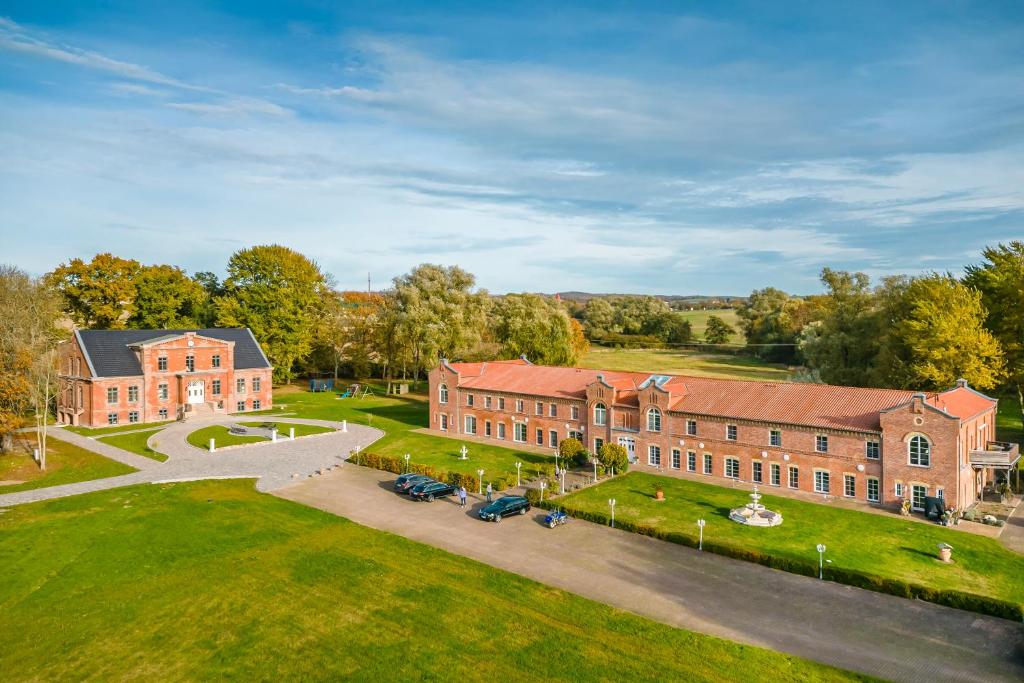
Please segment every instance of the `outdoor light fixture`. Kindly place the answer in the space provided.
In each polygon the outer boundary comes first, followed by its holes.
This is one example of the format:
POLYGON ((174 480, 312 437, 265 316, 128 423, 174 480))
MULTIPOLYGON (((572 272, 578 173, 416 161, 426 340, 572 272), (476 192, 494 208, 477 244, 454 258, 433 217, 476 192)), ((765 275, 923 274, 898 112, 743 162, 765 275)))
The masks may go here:
POLYGON ((788 453, 783 455, 783 459, 786 461, 788 461, 790 460, 790 456, 788 453))
POLYGON ((766 451, 762 451, 761 453, 761 457, 763 458, 767 458, 768 456, 768 452, 766 451))
POLYGON ((819 579, 823 579, 823 556, 826 551, 826 546, 823 544, 817 544, 816 548, 819 554, 819 579))
POLYGON ((697 524, 699 528, 699 544, 698 549, 702 552, 702 547, 703 529, 705 526, 706 522, 703 518, 697 519, 697 524))
POLYGON ((517 471, 517 487, 521 486, 521 476, 520 478, 521 472, 522 462, 518 461, 515 464, 517 471))
POLYGON ((864 472, 865 470, 865 466, 862 464, 858 464, 856 468, 858 472, 864 472))
POLYGON ((477 470, 479 478, 478 483, 478 495, 482 495, 482 480, 485 470, 481 468, 477 470))
POLYGON ((406 473, 408 473, 409 469, 410 454, 406 453, 404 456, 406 467, 406 473))
POLYGON ((614 528, 615 524, 614 512, 616 503, 616 499, 610 498, 608 501, 610 507, 611 513, 611 527, 614 528))

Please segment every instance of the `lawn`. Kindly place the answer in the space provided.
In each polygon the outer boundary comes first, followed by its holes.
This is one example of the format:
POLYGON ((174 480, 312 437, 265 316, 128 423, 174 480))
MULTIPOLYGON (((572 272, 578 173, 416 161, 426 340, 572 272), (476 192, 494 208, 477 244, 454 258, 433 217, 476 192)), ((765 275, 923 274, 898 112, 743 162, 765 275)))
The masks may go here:
POLYGON ((135 469, 51 436, 47 437, 47 470, 41 471, 30 455, 35 444, 34 435, 25 435, 32 437, 18 440, 15 453, 0 456, 0 481, 16 481, 21 483, 0 486, 0 494, 104 478, 126 474, 136 471, 135 469))
MULTIPOLYGON (((332 428, 323 426, 298 423, 272 421, 278 428, 279 438, 289 436, 289 429, 294 428, 296 437, 308 436, 336 431, 332 428)), ((261 421, 257 422, 240 422, 239 424, 248 427, 263 427, 268 421, 261 421)))
POLYGON ((101 437, 96 440, 161 462, 168 460, 166 455, 150 448, 147 444, 149 437, 163 430, 159 428, 150 430, 137 432, 133 432, 126 434, 116 434, 111 436, 101 437))
POLYGON ((112 434, 143 429, 150 429, 165 426, 174 421, 163 421, 161 422, 135 423, 94 428, 81 426, 65 426, 64 429, 79 434, 87 436, 98 436, 108 434, 112 434))
POLYGON ((232 480, 137 486, 16 507, 0 517, 0 629, 4 634, 0 668, 6 681, 89 679, 208 680, 542 680, 833 681, 858 679, 850 674, 787 655, 676 629, 458 556, 255 491, 251 481, 232 480))
POLYGON ((428 427, 428 413, 426 397, 423 393, 409 394, 400 397, 378 394, 364 399, 354 398, 340 399, 330 392, 313 393, 295 386, 277 388, 274 393, 275 410, 263 413, 278 412, 311 419, 346 420, 352 423, 367 425, 384 430, 385 436, 367 447, 369 452, 401 458, 409 452, 412 463, 432 466, 443 470, 475 474, 481 466, 485 471, 485 481, 493 477, 515 477, 517 460, 523 463, 522 473, 525 477, 539 472, 543 466, 553 466, 554 460, 552 456, 521 450, 419 433, 413 430, 428 427), (463 443, 468 448, 469 460, 461 461, 459 452, 463 443))
POLYGON ((817 562, 816 544, 824 543, 834 566, 940 589, 956 589, 1020 604, 1024 603, 1024 556, 1006 550, 997 540, 935 525, 785 498, 765 495, 761 502, 784 517, 783 525, 772 528, 750 528, 728 520, 730 509, 749 503, 749 491, 636 472, 560 498, 559 503, 569 510, 608 514, 608 499, 616 498, 615 519, 637 523, 697 539, 696 519, 705 518, 704 538, 740 549, 754 550, 779 558, 817 562), (945 541, 954 547, 954 563, 947 565, 936 560, 937 544, 945 541), (657 486, 663 487, 667 501, 656 502, 653 495, 657 486))
POLYGON ((695 340, 703 341, 707 325, 708 318, 713 315, 718 317, 734 328, 735 332, 730 339, 730 343, 742 344, 746 341, 739 324, 740 320, 735 309, 713 309, 708 310, 680 311, 679 315, 690 322, 695 340))
POLYGON ((209 449, 209 442, 211 438, 215 439, 215 448, 269 441, 267 437, 256 435, 234 435, 229 432, 229 428, 221 425, 213 425, 191 432, 187 437, 188 443, 198 448, 205 450, 209 449))
POLYGON ((643 349, 615 349, 592 346, 579 365, 587 368, 641 372, 657 372, 743 379, 786 380, 790 373, 786 366, 767 363, 751 356, 705 353, 689 350, 643 349))

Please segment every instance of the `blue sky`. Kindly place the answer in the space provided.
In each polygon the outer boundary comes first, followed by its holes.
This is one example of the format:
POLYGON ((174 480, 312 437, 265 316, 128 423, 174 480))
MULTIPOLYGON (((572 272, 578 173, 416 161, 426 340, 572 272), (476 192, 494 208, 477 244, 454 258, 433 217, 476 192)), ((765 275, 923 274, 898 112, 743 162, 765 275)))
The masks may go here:
POLYGON ((39 274, 70 258, 108 250, 144 261, 221 272, 230 252, 255 243, 284 243, 317 259, 342 287, 363 287, 369 270, 377 285, 423 261, 460 264, 492 291, 588 291, 740 294, 771 284, 800 294, 820 290, 816 275, 824 265, 880 274, 962 269, 986 244, 1024 238, 1024 8, 1020 3, 525 3, 239 3, 47 2, 0 2, 0 258, 39 274))

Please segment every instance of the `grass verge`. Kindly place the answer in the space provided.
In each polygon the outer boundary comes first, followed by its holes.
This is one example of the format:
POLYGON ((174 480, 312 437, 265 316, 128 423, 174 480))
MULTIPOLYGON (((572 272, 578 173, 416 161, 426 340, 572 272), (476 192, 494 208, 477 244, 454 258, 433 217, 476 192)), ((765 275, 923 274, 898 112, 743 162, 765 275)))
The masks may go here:
POLYGON ((147 430, 149 431, 134 432, 126 434, 117 434, 99 438, 96 440, 149 458, 161 462, 166 461, 168 456, 150 448, 147 443, 148 439, 155 434, 163 430, 161 429, 147 430))
POLYGON ((35 443, 34 439, 18 439, 14 453, 0 456, 0 481, 17 481, 21 483, 0 486, 0 494, 117 476, 134 472, 133 468, 49 435, 47 441, 47 470, 40 470, 30 454, 35 443))
POLYGON ((254 491, 249 481, 219 481, 130 487, 18 507, 0 518, 0 629, 5 635, 0 661, 5 680, 120 679, 237 680, 541 680, 834 681, 864 678, 794 657, 669 627, 413 541, 364 527, 338 517, 254 491))
POLYGON ((697 519, 705 518, 704 547, 708 550, 794 572, 817 574, 817 544, 825 543, 830 561, 826 575, 840 582, 902 595, 902 585, 922 588, 911 596, 1020 620, 1024 604, 1024 556, 1005 549, 997 540, 939 526, 825 505, 766 495, 761 502, 784 517, 783 525, 772 528, 750 528, 728 519, 730 509, 749 503, 749 491, 637 472, 633 472, 552 501, 576 516, 606 523, 609 498, 616 498, 616 522, 637 531, 696 547, 698 535, 697 519), (948 565, 937 560, 937 545, 944 542, 954 546, 953 562, 948 565), (961 592, 993 601, 991 607, 957 594, 961 592), (667 501, 655 501, 654 492, 659 486, 664 490, 667 501), (927 593, 943 591, 962 602, 927 593), (996 602, 1010 606, 1004 613, 996 602), (873 581, 860 581, 861 575, 873 581))

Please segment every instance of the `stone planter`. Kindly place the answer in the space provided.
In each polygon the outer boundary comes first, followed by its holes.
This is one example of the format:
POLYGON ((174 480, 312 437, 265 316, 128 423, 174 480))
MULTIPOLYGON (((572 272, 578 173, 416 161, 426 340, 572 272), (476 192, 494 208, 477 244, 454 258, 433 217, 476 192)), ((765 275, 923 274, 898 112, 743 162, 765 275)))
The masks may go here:
POLYGON ((940 543, 938 547, 939 551, 939 558, 942 562, 947 563, 951 562, 952 546, 944 543, 940 543))
POLYGON ((655 500, 658 501, 664 501, 665 499, 664 491, 660 488, 656 490, 655 496, 655 500))

